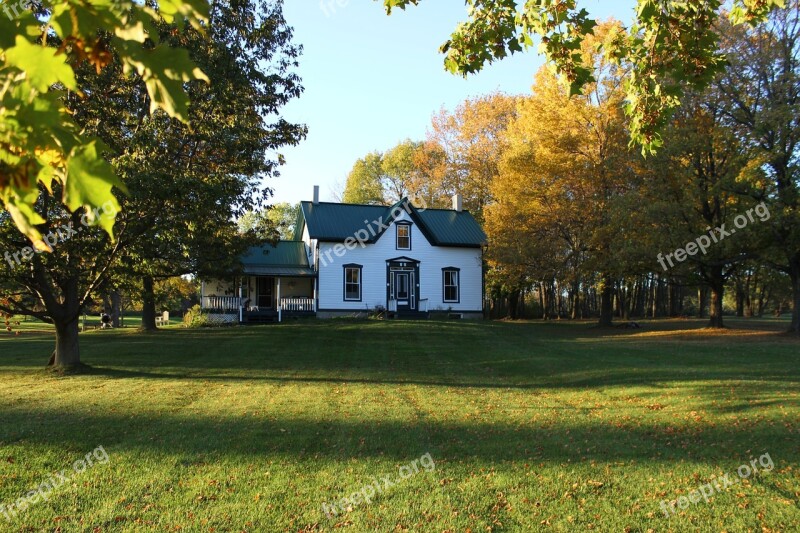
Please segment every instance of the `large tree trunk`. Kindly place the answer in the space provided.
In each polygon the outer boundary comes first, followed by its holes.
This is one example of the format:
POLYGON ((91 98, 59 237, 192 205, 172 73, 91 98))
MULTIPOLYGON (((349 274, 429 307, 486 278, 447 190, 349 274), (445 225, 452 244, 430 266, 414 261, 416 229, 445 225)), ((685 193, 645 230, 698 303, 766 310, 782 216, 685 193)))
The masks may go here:
POLYGON ((698 297, 697 318, 705 318, 705 314, 707 295, 707 288, 705 285, 701 285, 698 289, 698 297))
POLYGON ((723 319, 723 302, 725 286, 725 279, 721 267, 715 267, 710 269, 709 278, 709 285, 711 292, 710 319, 707 327, 714 328, 724 328, 723 319))
POLYGON ((613 303, 614 289, 613 282, 610 276, 603 276, 601 296, 601 302, 600 317, 598 325, 601 327, 609 327, 613 325, 613 303))
POLYGON ((669 316, 672 317, 680 316, 682 313, 682 286, 673 280, 669 280, 667 290, 668 290, 669 316))
POLYGON ((143 308, 141 329, 145 331, 156 331, 157 329, 155 321, 156 317, 155 305, 154 282, 153 278, 150 276, 145 276, 142 278, 143 284, 143 291, 142 295, 143 299, 143 308))
POLYGON ((735 290, 736 292, 735 296, 736 304, 736 316, 741 318, 745 316, 745 310, 746 296, 745 287, 741 280, 737 279, 735 286, 735 290))
POLYGON ((508 296, 509 314, 509 318, 514 319, 519 319, 519 309, 520 291, 516 290, 512 290, 508 296))
POLYGON ((52 365, 58 368, 73 368, 81 366, 79 343, 79 319, 77 315, 71 319, 55 321, 56 339, 56 345, 52 365))
POLYGON ((60 302, 50 294, 45 300, 48 313, 53 321, 56 333, 55 349, 52 354, 48 365, 57 369, 73 369, 81 367, 79 343, 79 333, 80 303, 78 295, 78 278, 68 279, 62 287, 63 295, 63 302, 60 302))

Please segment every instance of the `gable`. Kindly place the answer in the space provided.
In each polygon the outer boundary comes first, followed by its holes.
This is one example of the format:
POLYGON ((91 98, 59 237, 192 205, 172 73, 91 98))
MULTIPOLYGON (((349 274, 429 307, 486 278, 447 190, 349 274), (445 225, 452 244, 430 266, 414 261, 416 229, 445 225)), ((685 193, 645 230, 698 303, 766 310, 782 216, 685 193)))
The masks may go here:
POLYGON ((325 242, 342 242, 351 237, 360 237, 364 242, 374 243, 391 227, 396 220, 407 219, 416 225, 432 246, 481 247, 486 241, 486 236, 475 219, 469 212, 437 209, 418 210, 405 198, 393 206, 382 206, 330 203, 301 202, 301 211, 302 222, 298 221, 298 229, 303 224, 307 227, 310 238, 325 242))

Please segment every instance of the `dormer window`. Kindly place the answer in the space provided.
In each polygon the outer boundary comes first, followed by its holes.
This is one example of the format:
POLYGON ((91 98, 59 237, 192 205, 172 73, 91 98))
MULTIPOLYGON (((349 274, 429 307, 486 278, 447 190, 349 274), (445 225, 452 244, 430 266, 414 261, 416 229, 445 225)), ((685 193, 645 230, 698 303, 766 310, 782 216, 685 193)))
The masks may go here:
POLYGON ((411 225, 407 223, 396 223, 396 250, 411 250, 411 225))

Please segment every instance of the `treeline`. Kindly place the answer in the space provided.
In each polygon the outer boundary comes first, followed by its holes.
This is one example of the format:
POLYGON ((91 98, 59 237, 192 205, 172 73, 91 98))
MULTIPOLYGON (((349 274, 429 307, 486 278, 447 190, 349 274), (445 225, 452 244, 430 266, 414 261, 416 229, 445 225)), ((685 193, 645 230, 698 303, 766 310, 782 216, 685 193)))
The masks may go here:
POLYGON ((620 27, 614 22, 602 23, 580 51, 598 70, 597 82, 571 98, 565 85, 545 67, 537 74, 531 96, 486 95, 466 101, 453 111, 435 114, 425 141, 406 141, 387 151, 370 153, 353 166, 342 196, 346 202, 388 204, 405 195, 428 207, 449 207, 452 194, 462 194, 466 207, 482 222, 489 238, 487 253, 487 290, 494 316, 558 318, 599 318, 601 325, 610 325, 615 318, 682 316, 710 317, 710 327, 722 327, 725 305, 742 317, 793 311, 791 330, 800 335, 800 186, 798 182, 797 145, 800 138, 800 63, 798 3, 793 1, 760 26, 731 26, 725 19, 718 22, 729 67, 704 92, 685 95, 678 111, 663 128, 655 153, 643 154, 631 147, 624 86, 631 73, 603 56, 603 43, 614 39, 620 27))

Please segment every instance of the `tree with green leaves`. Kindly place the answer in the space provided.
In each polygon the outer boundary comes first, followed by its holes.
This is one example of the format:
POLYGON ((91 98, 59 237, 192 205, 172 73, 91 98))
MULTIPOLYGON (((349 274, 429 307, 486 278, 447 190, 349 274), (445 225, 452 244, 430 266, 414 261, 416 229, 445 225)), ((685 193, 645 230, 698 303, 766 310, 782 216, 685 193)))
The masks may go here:
MULTIPOLYGON (((679 105, 685 88, 704 89, 725 67, 725 59, 720 49, 717 21, 724 4, 722 0, 687 1, 683 0, 637 0, 636 19, 629 27, 608 37, 602 44, 605 57, 627 67, 625 87, 630 134, 634 141, 641 144, 644 152, 651 152, 662 144, 660 132, 679 105)), ((448 70, 465 76, 481 70, 488 64, 529 48, 538 40, 540 49, 555 69, 569 84, 571 94, 580 94, 596 79, 595 65, 586 62, 580 51, 583 41, 594 32, 597 24, 578 0, 467 0, 469 19, 460 25, 441 47, 448 70)), ((756 24, 765 20, 772 9, 784 5, 784 0, 734 0, 728 16, 732 23, 756 24)), ((395 9, 419 4, 421 0, 382 0, 389 15, 395 9)))
POLYGON ((383 187, 383 172, 382 165, 383 157, 380 152, 371 152, 364 157, 356 161, 347 178, 342 199, 343 203, 359 204, 382 205, 386 203, 383 187))
MULTIPOLYGON (((286 101, 300 95, 299 79, 291 72, 299 49, 291 43, 292 32, 282 17, 282 2, 253 1, 247 4, 215 4, 202 31, 191 29, 181 33, 165 22, 157 27, 162 42, 192 48, 192 59, 208 71, 211 84, 191 83, 187 87, 193 102, 186 112, 192 123, 188 126, 159 112, 150 116, 145 82, 124 75, 124 63, 113 54, 101 73, 78 66, 76 80, 88 98, 78 98, 68 94, 63 100, 77 124, 106 144, 110 163, 130 192, 122 200, 124 213, 116 218, 116 241, 92 228, 57 246, 52 254, 35 254, 23 265, 16 265, 8 276, 15 288, 8 301, 10 311, 37 316, 56 325, 56 347, 53 364, 60 367, 79 366, 78 317, 101 283, 120 276, 142 280, 146 327, 155 321, 155 280, 188 273, 207 274, 226 269, 253 239, 240 234, 233 219, 247 210, 262 206, 272 191, 261 186, 262 180, 275 174, 282 158, 270 155, 280 146, 297 142, 305 135, 305 128, 279 119, 269 123, 286 101)), ((77 227, 82 221, 80 210, 69 214, 56 200, 61 192, 57 182, 51 193, 44 188, 35 208, 43 219, 77 227)), ((21 246, 7 216, 0 239, 8 250, 21 246)))
POLYGON ((419 161, 417 156, 423 144, 407 139, 385 152, 373 152, 361 159, 357 160, 348 176, 343 197, 345 203, 380 205, 390 205, 407 196, 414 196, 414 186, 419 183, 417 165, 419 161))
POLYGON ((708 90, 703 93, 688 95, 665 132, 666 146, 650 161, 651 177, 648 187, 642 190, 641 203, 649 206, 642 227, 655 233, 655 239, 663 249, 658 250, 659 275, 667 275, 706 285, 711 291, 709 328, 724 328, 723 303, 727 282, 742 262, 755 254, 758 228, 754 225, 745 232, 716 242, 719 237, 717 228, 732 227, 735 217, 754 207, 741 192, 747 181, 761 178, 761 173, 747 168, 747 153, 736 133, 725 121, 718 91, 708 90), (688 250, 688 255, 683 253, 675 250, 688 250))
POLYGON ((793 312, 790 331, 800 336, 800 167, 798 163, 798 149, 800 145, 800 116, 797 111, 800 100, 800 1, 791 0, 786 8, 774 11, 764 23, 751 27, 737 27, 723 24, 724 36, 723 47, 729 59, 730 65, 714 84, 722 99, 722 111, 747 148, 750 166, 761 171, 759 178, 751 181, 746 191, 756 201, 766 203, 772 216, 766 223, 773 251, 763 256, 767 264, 789 276, 792 286, 793 312))
POLYGON ((145 3, 128 0, 88 3, 77 0, 65 0, 51 5, 35 0, 12 16, 0 16, 0 198, 16 226, 32 243, 36 250, 50 250, 42 234, 50 224, 36 208, 42 189, 52 192, 58 188, 60 200, 70 212, 87 213, 90 219, 111 235, 114 217, 93 220, 93 209, 109 203, 117 210, 119 206, 111 191, 115 186, 124 191, 124 186, 102 155, 105 148, 101 140, 85 132, 75 120, 63 97, 91 98, 77 80, 76 67, 88 63, 99 73, 116 57, 125 74, 138 76, 144 83, 148 112, 159 110, 181 121, 187 121, 188 98, 183 83, 209 79, 191 60, 187 50, 161 42, 158 26, 163 21, 203 32, 208 20, 208 4, 203 0, 163 0, 145 3))
POLYGON ((252 233, 258 238, 265 241, 290 240, 294 238, 294 228, 300 208, 299 204, 291 204, 286 201, 269 206, 262 211, 249 211, 243 214, 237 222, 240 233, 252 233))
MULTIPOLYGON (((71 212, 59 201, 63 194, 61 183, 52 183, 52 194, 44 190, 35 204, 35 212, 45 220, 38 228, 50 251, 35 249, 27 238, 21 234, 8 213, 0 212, 0 246, 5 256, 0 273, 0 311, 12 314, 22 314, 35 317, 55 327, 55 347, 49 363, 59 368, 80 367, 79 335, 79 321, 84 307, 90 303, 108 275, 119 252, 121 240, 113 241, 100 225, 92 225, 87 216, 79 210, 71 212)), ((99 211, 95 219, 113 219, 117 213, 114 205, 109 201, 106 212, 99 211)))
MULTIPOLYGON (((192 104, 189 109, 190 127, 159 114, 122 130, 136 132, 121 143, 122 155, 113 160, 131 193, 123 202, 123 223, 128 239, 123 258, 128 271, 142 280, 143 302, 142 328, 156 330, 156 311, 153 295, 154 281, 187 274, 214 276, 230 270, 247 247, 259 241, 256 235, 242 235, 233 221, 248 211, 265 209, 273 191, 263 183, 278 172, 282 159, 276 152, 281 146, 297 144, 306 134, 305 126, 289 123, 279 116, 280 108, 303 91, 299 79, 293 71, 301 49, 292 42, 292 31, 283 17, 283 1, 253 0, 235 3, 221 2, 212 4, 207 31, 176 34, 168 27, 162 28, 174 45, 190 48, 192 58, 208 74, 211 84, 192 84, 189 88, 192 104)), ((104 113, 101 98, 94 114, 104 113)), ((109 94, 110 86, 98 94, 109 94)), ((131 116, 135 121, 140 111, 131 116)))
POLYGON ((412 189, 415 182, 415 175, 417 171, 417 163, 416 154, 422 148, 422 143, 406 139, 383 154, 382 163, 384 196, 388 204, 393 204, 405 197, 413 196, 415 192, 412 189))

